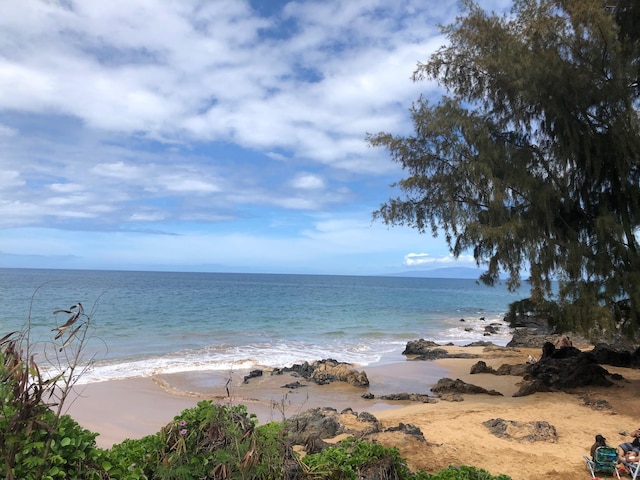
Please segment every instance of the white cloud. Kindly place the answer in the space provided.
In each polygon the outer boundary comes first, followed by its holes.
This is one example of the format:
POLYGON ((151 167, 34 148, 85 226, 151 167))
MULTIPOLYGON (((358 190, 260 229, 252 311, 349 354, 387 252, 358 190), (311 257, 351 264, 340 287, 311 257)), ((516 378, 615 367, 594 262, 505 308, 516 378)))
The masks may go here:
POLYGON ((463 264, 466 265, 476 267, 476 263, 472 255, 461 255, 457 258, 452 255, 440 256, 433 256, 427 253, 408 253, 404 258, 404 265, 412 267, 425 266, 438 267, 463 264))
POLYGON ((134 213, 130 216, 130 220, 134 222, 156 222, 164 220, 166 216, 163 212, 159 211, 140 211, 134 213))
POLYGON ((0 138, 3 137, 7 138, 16 136, 19 133, 17 129, 4 125, 0 124, 0 138))
POLYGON ((262 34, 265 28, 276 27, 274 21, 255 16, 244 1, 216 2, 204 5, 194 2, 73 2, 70 9, 60 4, 42 4, 34 0, 14 4, 4 3, 0 8, 0 27, 6 27, 0 37, 0 91, 12 92, 0 99, 0 107, 41 113, 58 112, 76 117, 95 128, 165 139, 233 140, 261 149, 288 148, 301 155, 349 169, 359 169, 365 162, 344 161, 340 158, 367 157, 363 139, 365 131, 392 128, 407 121, 398 114, 398 103, 407 106, 421 88, 408 81, 417 60, 426 57, 435 47, 433 22, 417 25, 401 28, 386 14, 402 15, 402 7, 387 7, 384 2, 363 2, 289 3, 285 9, 287 19, 297 24, 297 32, 285 41, 262 34), (316 71, 321 81, 306 78, 305 69, 316 71), (22 54, 8 52, 9 45, 22 45, 22 54))
POLYGON ((135 180, 143 177, 143 170, 138 166, 132 165, 128 165, 121 161, 117 162, 111 163, 101 163, 96 165, 91 169, 93 173, 99 176, 109 177, 121 180, 135 180))
POLYGON ((321 177, 317 175, 304 173, 299 173, 291 182, 292 186, 297 189, 306 190, 320 190, 325 188, 325 182, 321 177))
POLYGON ((66 183, 62 184, 58 183, 55 183, 48 186, 53 192, 60 193, 74 193, 83 191, 84 187, 82 185, 75 183, 66 183))
MULTIPOLYGON (((370 213, 389 195, 388 185, 402 174, 384 151, 367 148, 364 135, 381 131, 405 133, 411 130, 408 108, 420 93, 435 93, 435 85, 409 81, 417 61, 424 60, 444 41, 435 25, 453 19, 457 12, 454 2, 359 0, 330 0, 319 2, 282 2, 270 17, 261 17, 246 0, 217 0, 213 2, 135 0, 46 2, 38 0, 0 2, 0 182, 0 226, 4 229, 35 225, 51 237, 57 228, 80 235, 78 241, 61 233, 57 251, 70 256, 81 250, 85 258, 146 258, 148 262, 161 261, 168 253, 211 261, 260 262, 263 255, 293 265, 324 257, 323 266, 335 252, 335 263, 362 255, 384 255, 387 264, 401 265, 405 253, 423 245, 436 256, 446 254, 440 242, 404 229, 387 230, 370 224, 370 213), (161 236, 127 234, 112 240, 123 232, 143 226, 150 231, 178 234, 161 236), (78 232, 99 231, 111 232, 82 237, 78 232), (249 253, 236 253, 245 244, 249 253), (212 251, 224 252, 219 259, 212 251)), ((50 252, 50 243, 33 241, 24 243, 39 253, 50 252)), ((1 249, 9 253, 24 251, 18 241, 1 249)), ((504 5, 508 0, 487 0, 487 5, 504 5)))
POLYGON ((0 170, 0 190, 10 187, 22 187, 25 183, 24 179, 21 178, 19 171, 9 170, 0 170))
POLYGON ((178 177, 161 176, 158 181, 170 192, 188 192, 194 194, 201 194, 217 192, 221 191, 220 187, 213 183, 194 176, 179 175, 178 177))

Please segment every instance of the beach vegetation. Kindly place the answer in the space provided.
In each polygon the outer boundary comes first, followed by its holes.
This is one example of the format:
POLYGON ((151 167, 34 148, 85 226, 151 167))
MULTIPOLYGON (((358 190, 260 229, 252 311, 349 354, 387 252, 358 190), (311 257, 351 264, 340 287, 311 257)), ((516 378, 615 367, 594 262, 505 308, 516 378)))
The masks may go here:
POLYGON ((348 438, 336 445, 329 447, 318 453, 307 455, 301 459, 306 468, 306 474, 304 478, 315 479, 356 480, 362 478, 388 478, 400 480, 510 480, 509 476, 503 475, 493 476, 484 470, 468 466, 452 466, 432 474, 421 471, 413 472, 408 468, 406 460, 401 457, 398 449, 394 447, 385 447, 381 444, 348 438))
POLYGON ((424 473, 420 473, 421 476, 416 476, 413 480, 511 480, 511 477, 503 474, 493 475, 483 469, 470 466, 460 465, 462 466, 450 466, 438 472, 432 474, 424 473))
POLYGON ((106 451, 110 479, 129 480, 153 479, 164 480, 211 479, 285 479, 316 480, 325 479, 392 478, 399 480, 510 480, 506 475, 492 476, 483 470, 465 466, 450 467, 437 473, 411 472, 397 448, 366 441, 349 438, 318 453, 301 456, 294 452, 284 429, 284 422, 271 422, 258 427, 255 416, 248 414, 245 405, 223 405, 203 400, 194 408, 184 410, 156 434, 136 440, 128 439, 106 451))
POLYGON ((520 319, 531 317, 541 319, 548 322, 550 326, 556 327, 558 323, 558 319, 561 317, 560 306, 555 302, 542 299, 535 301, 530 298, 526 298, 509 303, 509 309, 504 318, 512 327, 516 327, 520 319))
POLYGON ((80 479, 100 478, 104 470, 101 466, 103 451, 95 447, 95 434, 82 428, 64 412, 64 406, 75 384, 87 367, 82 365, 84 347, 89 337, 92 316, 86 314, 79 302, 68 309, 54 311, 55 315, 64 315, 64 322, 52 330, 55 334, 51 342, 37 346, 31 339, 31 312, 23 330, 11 332, 0 339, 0 454, 2 458, 0 473, 5 480, 22 479, 34 480, 59 478, 80 479), (46 363, 42 365, 35 360, 40 354, 46 363))
POLYGON ((337 445, 329 447, 318 453, 304 456, 301 460, 308 469, 309 478, 344 479, 354 479, 363 478, 363 473, 369 471, 379 471, 384 473, 379 478, 387 478, 410 479, 410 473, 405 460, 400 457, 399 451, 395 448, 388 448, 378 444, 349 438, 342 441, 337 445))
POLYGON ((382 132, 367 137, 371 146, 385 148, 407 174, 394 185, 402 195, 388 200, 372 215, 389 225, 408 225, 423 233, 444 236, 454 257, 470 251, 479 266, 487 267, 479 280, 492 286, 506 273, 508 287, 515 290, 520 287, 522 271, 528 276, 532 302, 546 299, 558 302, 561 314, 556 320, 559 328, 596 336, 601 332, 619 332, 631 338, 640 330, 640 119, 640 3, 621 0, 515 0, 508 14, 488 13, 471 0, 464 0, 462 15, 441 30, 449 41, 424 62, 418 63, 412 79, 439 85, 445 93, 437 103, 421 96, 410 109, 414 132, 405 136, 382 132), (560 288, 551 288, 556 279, 560 288))
POLYGON ((197 478, 262 479, 285 478, 284 471, 287 458, 296 463, 292 452, 284 440, 282 423, 271 423, 258 427, 256 416, 248 413, 244 405, 217 404, 207 400, 199 402, 196 407, 184 410, 156 434, 137 440, 127 440, 113 447, 108 452, 109 461, 113 467, 110 472, 111 477, 132 480, 147 478, 162 480, 179 480, 197 478))

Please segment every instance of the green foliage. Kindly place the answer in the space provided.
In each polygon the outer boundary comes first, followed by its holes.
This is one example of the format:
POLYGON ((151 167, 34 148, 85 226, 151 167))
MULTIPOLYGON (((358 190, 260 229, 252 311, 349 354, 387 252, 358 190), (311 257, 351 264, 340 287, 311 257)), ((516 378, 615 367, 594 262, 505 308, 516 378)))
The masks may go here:
MULTIPOLYGON (((21 431, 3 435, 3 447, 15 452, 13 463, 0 465, 0 474, 5 478, 12 478, 28 480, 40 478, 47 479, 97 479, 106 478, 106 469, 102 465, 105 458, 105 452, 95 446, 95 434, 81 427, 68 414, 61 417, 55 423, 55 414, 48 409, 39 413, 30 426, 21 431), (51 426, 56 423, 57 427, 53 431, 51 426), (47 444, 51 445, 45 455, 47 444)), ((0 431, 7 432, 4 428, 6 424, 4 417, 0 417, 0 431)))
POLYGON ((149 478, 153 478, 153 474, 160 460, 159 452, 163 449, 163 445, 158 434, 154 434, 136 440, 128 439, 119 444, 113 446, 110 450, 106 451, 106 459, 109 464, 109 474, 111 479, 126 480, 140 480, 149 478))
POLYGON ((530 317, 538 318, 546 320, 552 327, 558 326, 558 319, 562 316, 559 305, 555 302, 547 301, 543 299, 524 298, 510 304, 508 312, 504 317, 511 327, 515 327, 519 319, 530 317))
POLYGON ((410 136, 395 136, 385 133, 369 136, 371 146, 384 146, 409 175, 396 184, 405 196, 389 200, 373 215, 388 224, 410 225, 422 232, 443 233, 454 256, 471 250, 477 263, 488 268, 480 279, 489 285, 498 280, 501 270, 509 273, 508 286, 519 287, 521 270, 529 268, 532 298, 550 297, 553 278, 561 283, 559 302, 567 316, 558 320, 585 332, 616 327, 631 336, 640 330, 640 236, 640 41, 636 21, 640 13, 639 2, 609 1, 605 9, 602 0, 515 0, 510 15, 489 14, 470 0, 465 0, 465 14, 442 30, 450 42, 417 67, 413 80, 431 79, 443 86, 447 94, 435 105, 420 97, 411 110, 415 133, 410 136), (615 307, 622 300, 628 301, 628 310, 615 307))
POLYGON ((281 437, 281 424, 268 424, 256 429, 257 421, 255 415, 249 415, 244 405, 231 406, 214 404, 210 401, 202 401, 194 408, 185 410, 157 434, 138 440, 128 440, 112 448, 108 453, 110 462, 113 466, 109 473, 114 478, 133 480, 148 478, 168 480, 179 480, 197 478, 240 478, 263 479, 282 478, 284 462, 287 451, 281 437))
POLYGON ((509 476, 503 475, 493 476, 484 470, 466 466, 451 466, 439 472, 431 474, 422 471, 410 472, 404 459, 400 458, 399 451, 395 448, 388 448, 376 443, 356 440, 352 438, 344 440, 339 444, 328 448, 319 453, 305 456, 302 461, 306 468, 307 478, 335 480, 346 480, 362 478, 363 474, 369 473, 374 478, 394 478, 398 480, 511 480, 509 476))
MULTIPOLYGON (((60 413, 66 396, 74 380, 62 380, 62 374, 45 379, 41 374, 32 354, 28 327, 26 332, 13 332, 0 339, 0 430, 0 475, 6 479, 92 479, 105 478, 106 473, 101 464, 103 451, 95 446, 95 434, 84 429, 69 417, 60 413)), ((84 332, 80 328, 87 323, 81 323, 81 327, 75 327, 73 336, 64 337, 64 344, 58 351, 74 345, 73 341, 76 334, 81 347, 84 332)), ((80 307, 73 322, 68 323, 67 328, 83 315, 80 307)))
POLYGON ((328 448, 319 453, 305 456, 301 461, 308 467, 308 473, 311 478, 334 479, 356 479, 361 478, 361 473, 370 470, 380 470, 385 473, 379 478, 390 478, 407 479, 412 478, 404 460, 400 457, 399 452, 396 448, 386 448, 379 444, 362 441, 357 441, 352 438, 344 440, 340 444, 328 448))
POLYGON ((413 480, 512 480, 509 476, 502 474, 495 476, 491 475, 485 470, 467 466, 449 466, 449 467, 433 474, 427 474, 421 473, 420 476, 413 477, 413 480))
POLYGON ((43 464, 43 459, 32 456, 22 459, 26 448, 27 453, 42 442, 41 448, 45 447, 47 431, 51 429, 50 424, 51 416, 47 406, 43 400, 43 395, 46 391, 47 382, 42 379, 33 358, 25 360, 20 342, 22 338, 16 331, 2 338, 0 354, 0 416, 0 451, 3 460, 0 472, 7 478, 12 478, 22 472, 21 464, 35 472, 43 464))
MULTIPOLYGON (((76 479, 104 478, 108 469, 103 467, 104 451, 96 447, 95 442, 96 434, 82 427, 68 415, 64 415, 59 418, 57 426, 51 440, 51 445, 47 462, 52 466, 45 470, 44 478, 51 477, 55 478, 76 479)), ((24 454, 27 448, 31 448, 29 455, 34 456, 40 453, 38 449, 42 447, 40 442, 33 442, 23 450, 24 454)))

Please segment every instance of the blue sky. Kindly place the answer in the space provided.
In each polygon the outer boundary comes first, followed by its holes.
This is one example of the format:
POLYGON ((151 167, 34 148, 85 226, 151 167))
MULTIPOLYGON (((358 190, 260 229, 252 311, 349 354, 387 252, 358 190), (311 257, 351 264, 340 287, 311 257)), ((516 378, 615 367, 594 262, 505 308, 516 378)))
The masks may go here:
MULTIPOLYGON (((370 275, 455 266, 476 266, 469 255, 453 261, 443 239, 372 221, 372 212, 396 192, 389 187, 403 175, 384 150, 370 148, 364 139, 368 132, 411 133, 409 106, 421 94, 436 101, 444 93, 432 82, 412 83, 410 77, 417 64, 445 42, 436 25, 451 22, 459 12, 456 1, 325 0, 292 2, 275 0, 111 0, 107 2, 67 0, 19 0, 0 3, 0 266, 11 267, 138 269, 370 275)), ((508 8, 510 1, 479 1, 487 11, 508 8)))

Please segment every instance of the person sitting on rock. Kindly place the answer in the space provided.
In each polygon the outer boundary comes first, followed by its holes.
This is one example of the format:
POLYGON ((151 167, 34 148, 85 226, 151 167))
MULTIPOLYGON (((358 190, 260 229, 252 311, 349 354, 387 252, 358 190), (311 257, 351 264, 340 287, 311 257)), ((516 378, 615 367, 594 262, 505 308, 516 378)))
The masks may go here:
POLYGON ((603 447, 607 446, 605 437, 599 434, 595 436, 595 441, 594 443, 591 447, 590 452, 592 459, 595 459, 596 448, 603 447))
POLYGON ((566 335, 561 335, 557 340, 555 344, 555 348, 571 347, 574 345, 573 344, 569 337, 566 335))
POLYGON ((621 462, 634 463, 640 461, 640 428, 639 428, 629 434, 634 438, 632 442, 624 442, 618 446, 618 457, 621 462))

